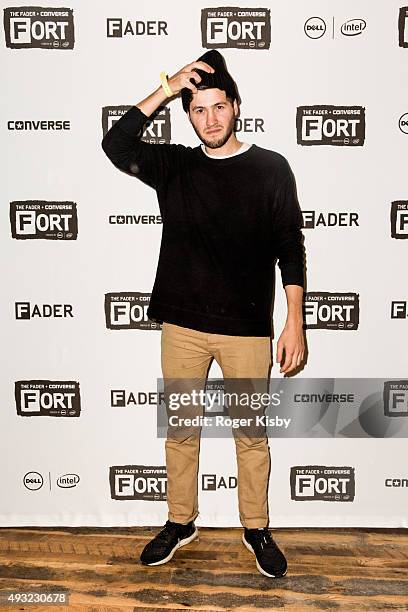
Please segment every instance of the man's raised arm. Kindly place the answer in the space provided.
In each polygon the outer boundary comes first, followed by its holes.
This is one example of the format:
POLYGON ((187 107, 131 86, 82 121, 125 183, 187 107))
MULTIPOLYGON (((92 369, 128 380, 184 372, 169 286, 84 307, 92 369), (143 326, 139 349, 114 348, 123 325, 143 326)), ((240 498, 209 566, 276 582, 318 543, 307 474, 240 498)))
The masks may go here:
MULTIPOLYGON (((168 98, 162 86, 159 86, 153 93, 137 104, 133 106, 108 130, 103 139, 101 145, 106 155, 117 168, 129 174, 138 178, 150 186, 156 189, 167 179, 171 170, 173 155, 179 145, 175 144, 162 144, 158 145, 147 143, 141 140, 143 126, 149 118, 168 98)), ((168 84, 173 95, 178 95, 183 87, 190 88, 194 94, 197 90, 191 78, 198 84, 202 77, 193 68, 198 68, 213 73, 213 68, 204 62, 198 61, 187 65, 169 79, 168 84)))

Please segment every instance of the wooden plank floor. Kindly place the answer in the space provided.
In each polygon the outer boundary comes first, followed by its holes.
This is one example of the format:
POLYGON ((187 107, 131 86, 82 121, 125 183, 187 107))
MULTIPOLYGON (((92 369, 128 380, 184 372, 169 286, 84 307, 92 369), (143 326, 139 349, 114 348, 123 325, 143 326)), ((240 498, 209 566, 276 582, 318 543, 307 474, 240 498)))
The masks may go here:
POLYGON ((140 564, 139 555, 146 542, 157 532, 158 528, 0 528, 0 591, 6 589, 54 591, 68 589, 70 593, 70 607, 22 605, 0 608, 0 612, 8 610, 104 611, 165 611, 198 610, 207 611, 279 609, 300 612, 311 612, 328 610, 380 612, 408 609, 408 530, 319 529, 280 529, 273 534, 288 558, 289 572, 283 579, 268 579, 257 571, 253 556, 241 543, 241 529, 222 529, 200 528, 199 539, 177 551, 171 562, 158 567, 145 567, 140 564))

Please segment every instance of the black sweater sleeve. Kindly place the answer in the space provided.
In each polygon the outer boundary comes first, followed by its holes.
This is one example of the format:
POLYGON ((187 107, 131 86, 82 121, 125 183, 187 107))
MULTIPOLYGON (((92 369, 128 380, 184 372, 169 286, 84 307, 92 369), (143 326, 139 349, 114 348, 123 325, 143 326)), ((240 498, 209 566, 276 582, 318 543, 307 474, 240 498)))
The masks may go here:
POLYGON ((305 287, 304 274, 305 251, 303 241, 302 227, 303 223, 302 215, 297 196, 296 185, 294 176, 289 166, 288 167, 289 172, 286 176, 278 189, 276 196, 273 218, 273 232, 275 248, 275 252, 278 259, 278 265, 281 271, 282 285, 293 284, 305 287))
POLYGON ((138 107, 133 106, 108 130, 103 139, 101 145, 104 152, 116 167, 130 175, 136 177, 146 184, 155 189, 160 188, 168 179, 176 163, 177 151, 183 145, 171 144, 150 144, 141 140, 143 126, 149 119, 138 107))

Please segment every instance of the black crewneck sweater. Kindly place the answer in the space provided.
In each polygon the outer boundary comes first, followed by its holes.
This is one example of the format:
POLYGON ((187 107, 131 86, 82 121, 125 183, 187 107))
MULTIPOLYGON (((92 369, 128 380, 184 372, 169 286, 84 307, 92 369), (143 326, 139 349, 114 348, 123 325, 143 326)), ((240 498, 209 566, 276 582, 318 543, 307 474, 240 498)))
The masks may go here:
POLYGON ((205 332, 242 336, 271 336, 271 300, 275 280, 274 273, 276 258, 280 267, 283 286, 293 284, 304 286, 304 250, 302 238, 302 217, 296 195, 295 180, 287 160, 280 154, 253 144, 248 150, 233 156, 219 159, 205 155, 200 145, 194 148, 180 144, 150 144, 141 140, 142 127, 149 119, 138 107, 132 106, 108 131, 101 142, 103 150, 115 166, 155 189, 163 222, 162 238, 157 271, 147 315, 152 321, 167 322, 205 332))

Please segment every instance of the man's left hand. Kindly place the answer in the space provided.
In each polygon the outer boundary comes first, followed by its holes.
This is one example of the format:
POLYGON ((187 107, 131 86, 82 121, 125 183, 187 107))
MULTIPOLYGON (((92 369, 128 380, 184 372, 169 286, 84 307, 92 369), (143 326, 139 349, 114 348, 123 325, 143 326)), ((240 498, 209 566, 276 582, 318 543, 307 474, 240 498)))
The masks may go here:
POLYGON ((277 354, 276 361, 281 364, 280 373, 287 373, 298 367, 303 360, 305 351, 305 347, 303 329, 303 323, 301 319, 294 321, 287 321, 287 322, 279 338, 277 345, 277 354), (285 360, 283 364, 281 363, 283 358, 283 350, 285 350, 285 360))

